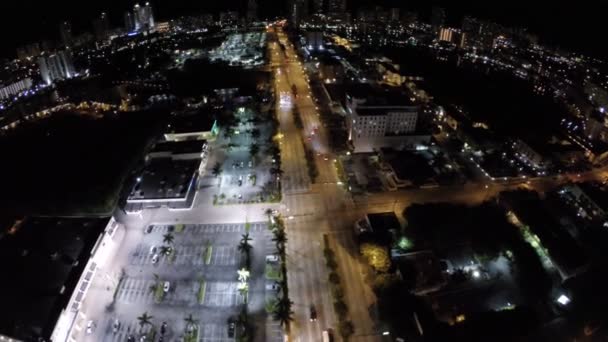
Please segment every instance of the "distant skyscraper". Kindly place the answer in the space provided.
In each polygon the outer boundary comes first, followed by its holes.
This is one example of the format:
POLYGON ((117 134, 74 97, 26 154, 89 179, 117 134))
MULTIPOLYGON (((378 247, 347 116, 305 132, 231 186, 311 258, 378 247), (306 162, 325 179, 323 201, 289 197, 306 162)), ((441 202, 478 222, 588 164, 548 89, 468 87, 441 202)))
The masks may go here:
POLYGON ((452 43, 461 48, 465 47, 467 42, 466 39, 466 33, 460 30, 455 29, 451 28, 443 27, 439 31, 439 40, 452 43))
POLYGON ((17 55, 20 60, 25 60, 25 59, 37 56, 41 54, 40 44, 38 43, 32 43, 18 48, 17 51, 17 55))
POLYGON ((127 32, 131 32, 135 31, 136 27, 135 26, 135 20, 134 16, 131 12, 127 11, 124 15, 124 21, 125 29, 127 32))
POLYGON ((224 12, 220 12, 219 18, 221 25, 230 25, 237 24, 239 20, 239 13, 235 11, 228 11, 224 12))
POLYGON ((471 34, 479 34, 479 32, 481 27, 481 23, 476 18, 468 16, 464 16, 462 23, 462 28, 461 26, 462 31, 471 34))
POLYGON ((106 13, 101 13, 100 16, 93 21, 93 28, 96 41, 97 40, 103 40, 107 38, 109 30, 109 21, 106 13))
POLYGON ((247 9, 247 13, 246 18, 247 16, 247 21, 250 23, 257 20, 258 18, 257 13, 258 9, 258 5, 257 0, 248 0, 247 9))
POLYGON ((302 21, 306 19, 308 14, 308 0, 289 0, 289 14, 291 23, 296 27, 300 25, 302 21))
POLYGON ((323 13, 324 11, 324 0, 312 0, 312 9, 314 14, 323 13))
POLYGON ((398 8, 391 8, 390 13, 390 20, 394 22, 398 22, 400 19, 400 9, 398 8))
POLYGON ((446 16, 446 12, 444 8, 436 6, 435 5, 432 9, 430 21, 431 22, 431 26, 436 30, 438 30, 445 25, 446 16))
POLYGON ((133 10, 134 26, 134 31, 148 31, 154 28, 155 24, 152 8, 150 4, 146 3, 143 7, 138 4, 135 5, 133 10))
POLYGON ((42 79, 48 86, 57 80, 68 79, 74 77, 75 73, 71 55, 68 50, 63 50, 51 55, 45 56, 40 56, 38 59, 38 64, 40 71, 40 75, 42 79))
POLYGON ((71 47, 73 43, 73 38, 71 25, 69 22, 65 21, 60 24, 59 30, 61 42, 64 47, 71 47))
POLYGON ((334 14, 342 14, 346 12, 346 0, 328 0, 328 12, 334 14))

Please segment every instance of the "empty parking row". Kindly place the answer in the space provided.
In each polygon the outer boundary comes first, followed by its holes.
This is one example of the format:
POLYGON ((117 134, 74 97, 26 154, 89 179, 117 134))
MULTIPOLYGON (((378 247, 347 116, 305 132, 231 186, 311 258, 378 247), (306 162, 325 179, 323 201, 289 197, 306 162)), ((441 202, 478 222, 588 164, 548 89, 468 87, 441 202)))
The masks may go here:
MULTIPOLYGON (((116 331, 114 329, 112 320, 107 320, 103 341, 106 342, 123 342, 128 340, 129 336, 135 337, 140 335, 141 328, 138 321, 133 321, 126 323, 121 323, 116 331)), ((235 341, 235 337, 229 338, 227 326, 226 324, 220 324, 207 323, 198 325, 200 329, 199 338, 199 342, 228 342, 235 341)), ((183 334, 183 332, 172 332, 170 326, 168 335, 179 336, 183 334)), ((147 327, 144 331, 148 329, 147 327)))
POLYGON ((162 255, 161 251, 158 247, 151 252, 152 246, 140 244, 132 255, 130 261, 130 265, 182 266, 200 266, 204 265, 225 266, 232 266, 237 264, 239 258, 239 254, 236 246, 224 245, 216 245, 218 246, 204 244, 198 245, 177 245, 172 247, 172 252, 168 255, 162 255))
MULTIPOLYGON (((244 233, 246 224, 185 224, 181 225, 152 225, 147 227, 146 232, 149 233, 163 233, 172 232, 176 234, 205 234, 228 233, 244 233)), ((249 223, 249 232, 261 232, 267 229, 267 222, 257 222, 255 223, 249 223)))
POLYGON ((156 291, 155 286, 164 286, 165 282, 161 280, 157 281, 155 280, 131 278, 125 278, 121 283, 116 295, 116 301, 120 303, 133 304, 133 303, 144 304, 158 304, 174 306, 190 306, 199 304, 199 297, 202 297, 202 305, 217 307, 224 307, 235 306, 243 303, 243 299, 237 288, 237 282, 210 282, 206 283, 197 281, 184 281, 170 282, 166 291, 156 291), (201 286, 205 287, 201 291, 201 286))

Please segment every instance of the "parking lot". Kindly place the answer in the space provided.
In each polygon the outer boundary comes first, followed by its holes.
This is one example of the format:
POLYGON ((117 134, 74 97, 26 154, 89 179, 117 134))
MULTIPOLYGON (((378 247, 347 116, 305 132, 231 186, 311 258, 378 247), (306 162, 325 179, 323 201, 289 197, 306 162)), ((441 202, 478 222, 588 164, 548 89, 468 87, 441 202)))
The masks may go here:
MULTIPOLYGON (((130 337, 136 338, 151 330, 156 331, 155 342, 160 336, 160 327, 166 322, 162 341, 180 341, 186 330, 186 317, 191 314, 199 329, 199 341, 234 341, 236 337, 229 337, 228 320, 237 317, 245 301, 238 289, 237 271, 244 265, 238 246, 242 236, 246 231, 246 223, 236 224, 194 224, 172 225, 153 224, 144 228, 141 237, 133 246, 126 257, 124 274, 114 293, 114 302, 103 318, 96 320, 96 332, 86 341, 128 341, 130 337), (150 316, 149 323, 141 324, 141 317, 145 312, 150 316)), ((264 341, 278 341, 282 338, 280 327, 264 313, 264 304, 273 291, 266 290, 267 281, 264 276, 265 260, 267 255, 274 252, 272 237, 265 222, 247 223, 252 247, 251 275, 249 282, 248 310, 256 313, 256 326, 260 318, 265 323, 268 336, 264 341)))

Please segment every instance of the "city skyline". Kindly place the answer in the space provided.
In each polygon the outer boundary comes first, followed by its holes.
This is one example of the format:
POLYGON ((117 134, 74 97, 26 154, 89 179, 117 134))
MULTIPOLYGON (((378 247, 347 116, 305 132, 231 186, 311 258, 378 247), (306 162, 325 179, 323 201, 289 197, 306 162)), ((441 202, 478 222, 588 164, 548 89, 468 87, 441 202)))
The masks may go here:
MULTIPOLYGON (((312 0, 244 0, 182 6, 185 0, 160 0, 119 4, 117 0, 72 16, 82 5, 44 4, 27 13, 29 21, 46 8, 52 28, 31 24, 32 33, 48 32, 50 39, 19 44, 17 58, 0 62, 0 152, 3 162, 0 190, 0 340, 46 342, 227 341, 258 342, 438 342, 453 341, 588 342, 608 339, 608 255, 608 60, 550 44, 545 36, 523 28, 522 10, 528 19, 548 9, 504 3, 494 10, 469 3, 410 3, 399 9, 397 1, 312 0)), ((587 48, 601 45, 597 37, 575 24, 562 28, 587 48)), ((594 16, 579 7, 569 15, 591 20, 594 16)), ((555 17, 538 21, 556 32, 555 17)))
MULTIPOLYGON (((522 1, 512 1, 485 6, 473 1, 462 1, 457 3, 445 1, 428 2, 419 0, 403 4, 399 1, 391 0, 378 1, 362 0, 351 0, 346 2, 348 12, 354 12, 358 8, 368 6, 400 7, 406 10, 418 12, 421 20, 430 22, 431 10, 433 6, 441 6, 447 10, 447 25, 459 26, 463 17, 469 15, 496 21, 504 25, 527 27, 530 32, 539 34, 542 42, 566 49, 594 55, 600 57, 608 56, 608 48, 603 44, 589 44, 603 38, 602 14, 608 10, 608 3, 591 3, 575 6, 563 3, 539 4, 522 1)), ((4 31, 9 30, 17 23, 24 23, 19 31, 7 38, 0 52, 0 56, 13 59, 15 49, 26 44, 46 40, 61 41, 60 24, 64 22, 70 25, 74 33, 94 32, 94 21, 102 12, 107 14, 112 27, 123 26, 124 12, 131 9, 138 2, 106 1, 95 1, 84 6, 79 2, 66 0, 50 3, 33 3, 29 0, 22 2, 13 2, 0 4, 0 13, 12 14, 0 21, 0 28, 4 31)), ((224 10, 236 10, 245 15, 247 6, 247 0, 232 0, 209 3, 193 3, 183 0, 177 0, 177 5, 173 1, 155 0, 150 3, 155 9, 155 16, 162 21, 180 16, 210 12, 216 14, 224 10)), ((278 0, 261 0, 257 6, 260 18, 288 15, 288 1, 278 0)), ((311 9, 315 8, 314 1, 310 1, 311 9)), ((325 7, 332 1, 327 0, 325 7)))

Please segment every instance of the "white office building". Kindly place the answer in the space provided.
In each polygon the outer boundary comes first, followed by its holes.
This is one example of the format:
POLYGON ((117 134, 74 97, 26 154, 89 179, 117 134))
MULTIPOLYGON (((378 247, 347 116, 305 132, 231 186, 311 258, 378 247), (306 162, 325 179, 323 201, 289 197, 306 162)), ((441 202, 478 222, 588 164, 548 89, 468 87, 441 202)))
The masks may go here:
POLYGON ((402 91, 398 91, 366 85, 362 85, 346 91, 346 110, 348 118, 349 138, 355 153, 365 153, 372 152, 384 147, 391 147, 395 149, 415 149, 430 142, 430 134, 418 132, 418 124, 420 107, 414 103, 408 94, 402 91))

